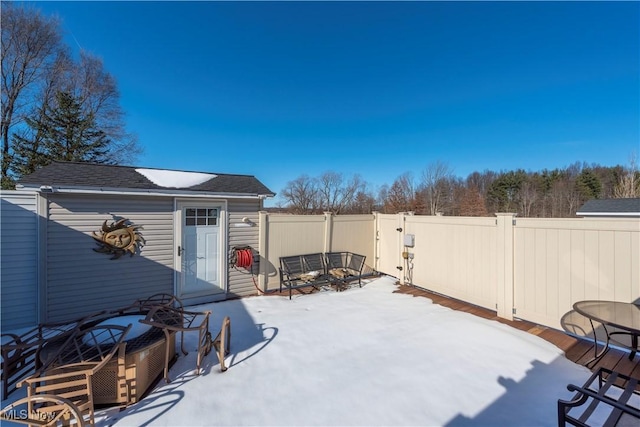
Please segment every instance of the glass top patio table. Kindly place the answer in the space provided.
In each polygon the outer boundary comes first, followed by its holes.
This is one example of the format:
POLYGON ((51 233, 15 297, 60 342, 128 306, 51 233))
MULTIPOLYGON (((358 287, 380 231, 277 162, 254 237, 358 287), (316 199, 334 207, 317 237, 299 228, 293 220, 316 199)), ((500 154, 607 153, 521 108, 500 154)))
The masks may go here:
POLYGON ((633 333, 640 334, 640 305, 629 303, 610 301, 601 301, 594 300, 590 301, 580 301, 575 303, 573 307, 575 311, 587 317, 602 323, 622 329, 633 333))
POLYGON ((633 359, 637 350, 638 340, 638 336, 640 336, 640 305, 631 303, 612 301, 587 300, 576 302, 573 306, 574 310, 589 319, 593 330, 596 356, 586 364, 588 365, 600 359, 608 351, 611 335, 620 334, 631 335, 631 351, 629 359, 633 359), (602 352, 598 353, 595 329, 593 320, 603 325, 606 335, 606 342, 602 352), (611 332, 607 331, 607 326, 614 327, 620 330, 611 332))

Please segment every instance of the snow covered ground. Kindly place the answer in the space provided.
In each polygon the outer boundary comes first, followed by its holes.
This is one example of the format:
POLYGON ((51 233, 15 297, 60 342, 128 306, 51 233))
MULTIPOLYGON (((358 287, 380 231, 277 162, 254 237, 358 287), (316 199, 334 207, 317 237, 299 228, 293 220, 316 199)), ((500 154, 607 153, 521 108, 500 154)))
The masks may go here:
POLYGON ((161 382, 146 398, 124 410, 110 409, 97 412, 98 425, 133 426, 159 425, 172 426, 374 426, 557 426, 557 399, 571 396, 566 387, 567 383, 582 384, 591 375, 587 369, 566 359, 558 348, 543 339, 505 325, 433 304, 430 300, 395 293, 395 278, 381 277, 361 287, 341 292, 324 292, 293 297, 261 296, 189 308, 213 310, 211 328, 215 335, 224 316, 230 316, 232 322, 231 353, 227 359, 228 370, 222 374, 215 354, 211 353, 205 360, 203 373, 197 377, 194 372, 196 336, 187 337, 189 355, 180 357, 170 372, 172 383, 161 382))

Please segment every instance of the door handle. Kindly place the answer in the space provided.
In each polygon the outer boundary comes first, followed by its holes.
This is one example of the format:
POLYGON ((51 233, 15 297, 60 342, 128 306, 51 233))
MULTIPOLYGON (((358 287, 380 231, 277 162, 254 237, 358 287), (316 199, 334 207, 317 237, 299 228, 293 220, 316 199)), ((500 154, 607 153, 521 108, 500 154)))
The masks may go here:
POLYGON ((181 254, 183 251, 181 247, 182 246, 178 246, 178 256, 181 256, 181 254))

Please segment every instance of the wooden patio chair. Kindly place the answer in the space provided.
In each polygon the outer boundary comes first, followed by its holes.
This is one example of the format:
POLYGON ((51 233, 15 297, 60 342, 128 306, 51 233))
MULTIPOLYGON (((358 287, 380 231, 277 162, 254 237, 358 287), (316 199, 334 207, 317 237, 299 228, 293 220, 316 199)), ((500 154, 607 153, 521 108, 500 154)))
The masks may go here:
MULTIPOLYGON (((27 398, 43 395, 52 395, 71 401, 77 408, 84 420, 91 425, 95 424, 92 380, 95 374, 101 369, 117 354, 119 364, 117 377, 112 380, 117 382, 117 387, 124 396, 122 401, 126 401, 127 387, 125 376, 125 338, 132 325, 126 327, 113 325, 99 325, 84 329, 78 329, 62 344, 54 342, 49 344, 57 347, 52 356, 48 357, 48 363, 33 375, 19 382, 17 386, 27 385, 27 398)), ((45 403, 38 403, 36 399, 31 399, 27 403, 29 413, 43 411, 47 412, 53 410, 45 403), (48 406, 43 410, 42 405, 48 406)))
POLYGON ((78 427, 83 427, 86 425, 81 412, 78 408, 71 400, 54 395, 48 394, 41 394, 43 395, 29 396, 18 400, 0 410, 0 420, 5 422, 35 426, 52 427, 62 425, 74 425, 78 427), (38 408, 34 411, 29 409, 34 407, 38 408))

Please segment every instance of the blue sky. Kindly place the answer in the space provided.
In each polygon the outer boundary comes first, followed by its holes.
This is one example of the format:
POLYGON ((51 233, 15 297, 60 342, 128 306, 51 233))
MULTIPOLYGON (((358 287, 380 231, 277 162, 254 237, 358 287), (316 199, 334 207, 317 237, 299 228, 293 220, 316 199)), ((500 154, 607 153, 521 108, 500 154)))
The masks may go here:
POLYGON ((627 165, 631 154, 640 152, 640 2, 113 2, 33 2, 43 13, 60 15, 67 42, 73 49, 83 48, 102 58, 107 70, 117 79, 129 132, 136 133, 145 153, 133 163, 137 166, 254 175, 277 194, 291 181, 304 174, 314 177, 328 171, 361 175, 374 191, 408 171, 417 179, 430 162, 445 162, 463 179, 472 171, 525 169, 533 171, 563 167, 578 161, 610 166, 627 165))

